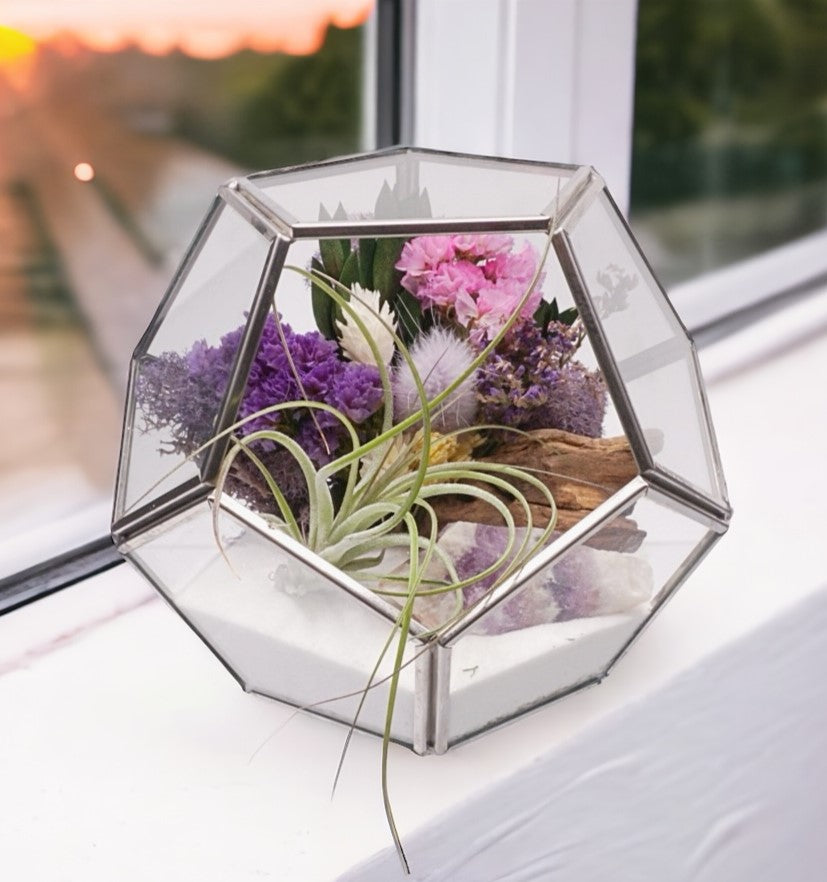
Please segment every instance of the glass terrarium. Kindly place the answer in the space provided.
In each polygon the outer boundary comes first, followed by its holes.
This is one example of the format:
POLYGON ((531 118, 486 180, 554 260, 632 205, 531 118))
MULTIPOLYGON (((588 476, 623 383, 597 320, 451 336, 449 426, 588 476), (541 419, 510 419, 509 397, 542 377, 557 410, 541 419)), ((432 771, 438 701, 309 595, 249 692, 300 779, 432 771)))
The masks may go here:
POLYGON ((247 689, 388 737, 421 753, 439 751, 602 678, 728 527, 730 511, 694 347, 595 170, 590 168, 398 149, 232 180, 222 187, 132 360, 113 528, 116 543, 247 689))

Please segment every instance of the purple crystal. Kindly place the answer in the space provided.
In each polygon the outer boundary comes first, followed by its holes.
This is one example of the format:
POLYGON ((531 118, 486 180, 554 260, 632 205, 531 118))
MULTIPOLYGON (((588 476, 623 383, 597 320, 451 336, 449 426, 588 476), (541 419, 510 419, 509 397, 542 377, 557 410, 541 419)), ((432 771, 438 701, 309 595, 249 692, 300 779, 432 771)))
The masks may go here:
MULTIPOLYGON (((496 634, 547 623, 625 612, 648 600, 652 594, 653 578, 650 566, 645 557, 581 545, 569 550, 561 559, 540 571, 512 594, 485 613, 474 626, 474 634, 496 634)), ((471 579, 491 566, 503 555, 508 543, 508 529, 503 527, 460 522, 449 525, 440 534, 439 545, 454 563, 459 580, 471 579)), ((464 609, 486 604, 489 593, 514 557, 525 537, 525 529, 516 529, 515 546, 502 566, 495 572, 463 589, 464 609)), ((448 605, 420 603, 418 613, 430 625, 438 624, 434 619, 447 613, 448 605)), ((536 542, 542 531, 532 530, 532 541, 536 542)), ((561 534, 554 533, 550 542, 561 534)))

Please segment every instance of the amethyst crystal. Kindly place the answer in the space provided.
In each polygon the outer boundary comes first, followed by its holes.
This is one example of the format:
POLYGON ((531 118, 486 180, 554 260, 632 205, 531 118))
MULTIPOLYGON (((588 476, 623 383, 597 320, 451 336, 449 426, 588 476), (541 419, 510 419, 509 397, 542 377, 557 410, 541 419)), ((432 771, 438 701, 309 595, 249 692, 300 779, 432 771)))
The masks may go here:
MULTIPOLYGON (((587 546, 576 546, 553 565, 545 568, 480 619, 474 627, 474 634, 497 634, 541 624, 625 612, 648 600, 653 592, 653 574, 648 561, 641 556, 597 549, 587 546)), ((453 560, 459 580, 470 579, 495 563, 507 548, 508 530, 504 527, 458 522, 448 526, 440 533, 438 545, 453 560)), ((450 594, 432 601, 424 598, 417 601, 416 614, 428 627, 437 627, 454 611, 450 594)), ((485 605, 487 596, 506 565, 495 573, 463 589, 463 607, 467 609, 478 604, 485 605)), ((516 530, 516 548, 524 540, 525 530, 516 530)), ((532 537, 536 542, 542 531, 533 530, 532 537)))

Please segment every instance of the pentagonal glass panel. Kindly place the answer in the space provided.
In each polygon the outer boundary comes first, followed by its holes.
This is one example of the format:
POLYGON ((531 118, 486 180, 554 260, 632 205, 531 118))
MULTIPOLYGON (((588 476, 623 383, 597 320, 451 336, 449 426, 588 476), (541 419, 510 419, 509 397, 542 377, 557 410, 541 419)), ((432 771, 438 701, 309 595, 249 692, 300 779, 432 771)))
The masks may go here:
POLYGON ((567 167, 432 154, 409 151, 323 166, 319 168, 252 176, 253 180, 275 204, 285 219, 309 222, 333 218, 342 220, 371 219, 394 220, 433 218, 484 218, 536 217, 552 212, 555 200, 574 170, 567 167))
MULTIPOLYGON (((369 690, 357 724, 377 733, 384 729, 388 683, 396 642, 386 649, 393 623, 368 607, 312 567, 224 510, 219 517, 220 543, 214 537, 210 504, 204 501, 129 554, 162 593, 250 691, 258 692, 348 723, 352 721, 375 666, 380 665, 373 679, 379 685, 369 690)), ((395 707, 392 735, 396 740, 412 744, 414 721, 415 641, 408 641, 395 707)))
POLYGON ((655 461, 716 500, 724 500, 720 464, 703 404, 701 386, 688 337, 609 198, 602 191, 568 232, 586 292, 632 404, 634 412, 655 461))
POLYGON ((257 292, 271 243, 228 206, 222 206, 194 245, 180 278, 168 294, 155 319, 154 332, 135 356, 131 394, 134 406, 124 443, 122 514, 141 507, 199 474, 198 463, 186 459, 195 449, 214 435, 216 418, 241 336, 239 330, 257 292), (222 344, 222 362, 209 358, 210 349, 222 344))
MULTIPOLYGON (((591 539, 563 554, 485 613, 468 631, 462 634, 452 648, 448 739, 450 744, 600 677, 643 624, 657 604, 661 590, 706 537, 707 529, 686 515, 662 503, 650 492, 619 516, 607 522, 591 539)), ((469 543, 485 551, 504 539, 490 530, 485 536, 476 525, 467 525, 469 543)), ((485 606, 485 585, 465 590, 485 606)))

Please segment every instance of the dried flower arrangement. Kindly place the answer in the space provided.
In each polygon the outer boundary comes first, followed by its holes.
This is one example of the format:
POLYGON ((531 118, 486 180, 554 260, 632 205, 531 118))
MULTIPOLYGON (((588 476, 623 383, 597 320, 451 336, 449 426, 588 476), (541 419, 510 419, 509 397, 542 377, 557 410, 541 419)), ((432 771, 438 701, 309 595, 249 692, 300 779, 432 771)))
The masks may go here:
MULTIPOLYGON (((607 394, 602 375, 577 359, 586 334, 576 312, 542 296, 546 254, 505 234, 424 236, 407 239, 323 239, 310 267, 290 267, 309 283, 317 329, 299 334, 284 320, 276 302, 265 323, 233 428, 215 437, 212 426, 245 326, 230 331, 214 346, 198 340, 184 353, 165 352, 144 363, 135 390, 145 429, 163 433, 166 450, 195 459, 218 440, 229 443, 217 483, 217 493, 229 493, 282 532, 398 606, 398 642, 389 683, 383 755, 383 782, 388 819, 400 856, 404 858, 387 797, 386 765, 395 698, 409 625, 414 617, 436 637, 462 614, 487 602, 494 590, 522 568, 563 529, 572 525, 637 474, 626 440, 601 438, 607 394)), ((611 577, 614 568, 639 565, 632 556, 621 566, 618 552, 635 550, 640 540, 633 521, 623 527, 622 521, 607 545, 581 548, 486 618, 481 633, 501 633, 549 622, 623 611, 648 598, 650 577, 643 571, 611 577)), ((378 684, 374 673, 365 693, 378 684)))
POLYGON ((243 688, 350 725, 341 760, 357 727, 382 736, 382 790, 392 836, 405 863, 388 796, 387 767, 391 739, 421 753, 439 753, 574 690, 599 682, 724 533, 732 516, 693 344, 594 169, 401 148, 370 155, 252 175, 223 185, 133 356, 112 528, 116 544, 221 660, 243 688))

